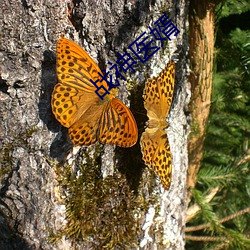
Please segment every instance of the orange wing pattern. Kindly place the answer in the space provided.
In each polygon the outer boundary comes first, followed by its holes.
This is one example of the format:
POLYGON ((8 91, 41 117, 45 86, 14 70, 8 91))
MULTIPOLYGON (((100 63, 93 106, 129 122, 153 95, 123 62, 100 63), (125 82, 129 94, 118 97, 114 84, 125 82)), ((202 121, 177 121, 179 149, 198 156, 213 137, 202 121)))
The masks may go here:
MULTIPOLYGON (((56 118, 61 124, 69 129, 69 135, 72 141, 76 145, 89 145, 94 143, 98 140, 103 143, 114 144, 123 147, 130 147, 134 145, 139 137, 135 120, 130 110, 118 99, 114 98, 112 94, 106 95, 103 101, 95 94, 96 87, 91 83, 90 78, 95 82, 101 79, 98 72, 102 73, 97 65, 82 48, 73 42, 64 38, 60 38, 57 44, 57 73, 59 82, 55 87, 52 96, 52 110, 56 118)), ((104 81, 97 86, 103 85, 107 90, 109 85, 104 81)), ((105 92, 101 88, 98 92, 102 96, 105 92)))
POLYGON ((146 165, 153 168, 159 176, 161 180, 161 182, 165 189, 169 189, 171 181, 172 166, 172 162, 170 148, 167 135, 164 129, 168 127, 168 124, 166 120, 166 116, 168 115, 172 100, 174 87, 175 69, 174 62, 170 61, 167 65, 165 69, 161 72, 157 78, 148 79, 145 85, 143 96, 145 109, 147 110, 147 115, 149 119, 148 126, 145 131, 142 135, 140 142, 143 159, 146 165))
POLYGON ((133 116, 127 107, 117 98, 113 98, 109 104, 106 108, 105 112, 103 112, 101 119, 101 125, 99 128, 99 138, 102 143, 111 144, 115 143, 116 145, 124 147, 128 147, 132 144, 134 145, 137 141, 138 137, 137 130, 136 123, 133 116))

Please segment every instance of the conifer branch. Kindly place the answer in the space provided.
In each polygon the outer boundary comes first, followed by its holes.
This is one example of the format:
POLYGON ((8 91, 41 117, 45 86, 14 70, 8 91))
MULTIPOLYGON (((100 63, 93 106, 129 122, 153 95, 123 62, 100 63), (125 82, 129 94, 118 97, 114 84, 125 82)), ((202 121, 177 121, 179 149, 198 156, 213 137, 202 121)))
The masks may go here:
POLYGON ((189 240, 196 241, 211 242, 221 241, 225 241, 228 239, 225 237, 218 237, 202 236, 196 236, 186 235, 186 239, 189 240))
MULTIPOLYGON (((190 221, 191 219, 195 217, 197 213, 201 210, 201 207, 197 204, 196 204, 192 205, 192 206, 188 208, 186 215, 186 223, 190 221)), ((205 202, 208 203, 212 200, 217 193, 219 189, 219 187, 218 187, 211 189, 211 191, 209 193, 205 198, 205 202)))
MULTIPOLYGON (((222 218, 224 219, 219 220, 219 223, 223 223, 227 221, 231 220, 237 217, 246 213, 250 212, 250 207, 246 208, 242 210, 232 214, 232 215, 222 218)), ((185 232, 189 232, 198 231, 204 229, 208 227, 210 227, 210 223, 205 223, 207 224, 204 224, 192 227, 186 227, 185 232)))
POLYGON ((236 166, 237 168, 243 164, 244 164, 248 162, 250 162, 250 149, 248 149, 245 156, 238 162, 236 166))

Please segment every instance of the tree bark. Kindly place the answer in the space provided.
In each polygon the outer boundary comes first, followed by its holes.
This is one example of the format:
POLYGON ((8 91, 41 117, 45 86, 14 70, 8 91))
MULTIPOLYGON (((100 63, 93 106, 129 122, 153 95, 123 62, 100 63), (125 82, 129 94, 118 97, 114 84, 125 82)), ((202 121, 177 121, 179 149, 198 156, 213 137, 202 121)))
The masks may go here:
POLYGON ((1 60, 0 71, 0 150, 1 210, 0 235, 0 249, 102 249, 106 247, 113 249, 184 249, 185 206, 186 194, 187 144, 188 126, 184 112, 189 100, 189 94, 187 56, 188 46, 186 28, 187 4, 184 0, 163 2, 159 1, 64 1, 0 0, 0 56, 1 60), (163 190, 158 179, 142 162, 139 144, 130 149, 117 148, 110 146, 97 144, 89 147, 73 147, 68 138, 66 129, 61 127, 51 112, 51 93, 57 81, 55 65, 55 44, 62 34, 80 44, 98 62, 101 69, 105 69, 108 62, 117 62, 117 52, 123 54, 131 43, 159 18, 163 13, 167 14, 181 32, 168 43, 166 49, 162 49, 144 64, 137 63, 136 73, 130 72, 126 73, 127 80, 119 88, 119 98, 131 107, 137 122, 140 136, 144 129, 146 118, 146 111, 142 116, 143 104, 142 94, 145 79, 159 73, 165 66, 170 57, 176 62, 176 83, 173 103, 169 118, 170 126, 167 130, 173 157, 173 168, 172 183, 169 191, 163 190))
POLYGON ((211 102, 213 69, 214 51, 214 29, 215 9, 216 5, 219 1, 208 0, 200 2, 194 0, 190 0, 189 14, 190 34, 189 38, 190 50, 190 61, 192 70, 189 79, 191 86, 191 90, 192 96, 190 102, 189 108, 191 115, 192 122, 191 131, 188 142, 189 162, 187 185, 189 191, 188 196, 188 204, 192 195, 191 190, 195 187, 197 176, 202 158, 202 152, 204 141, 207 121, 209 114, 211 102))

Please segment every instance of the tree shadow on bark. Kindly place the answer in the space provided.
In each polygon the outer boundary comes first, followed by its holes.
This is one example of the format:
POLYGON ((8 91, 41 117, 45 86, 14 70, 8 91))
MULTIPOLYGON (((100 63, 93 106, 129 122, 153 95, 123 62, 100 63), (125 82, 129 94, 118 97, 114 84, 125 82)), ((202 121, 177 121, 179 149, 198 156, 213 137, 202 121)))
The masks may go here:
POLYGON ((22 236, 17 234, 17 228, 16 230, 17 224, 16 226, 14 220, 12 225, 9 224, 10 218, 6 218, 2 211, 0 209, 0 249, 7 250, 18 250, 22 249, 29 250, 34 249, 26 242, 22 236))
POLYGON ((141 135, 144 130, 145 123, 147 120, 146 111, 143 105, 142 96, 144 85, 142 86, 137 85, 131 92, 131 101, 130 108, 134 116, 137 123, 138 129, 138 141, 135 146, 126 149, 116 148, 116 153, 119 159, 119 168, 118 166, 120 172, 126 175, 126 177, 131 189, 138 191, 139 184, 142 178, 142 174, 145 168, 144 161, 143 163, 140 145, 140 141, 141 135))

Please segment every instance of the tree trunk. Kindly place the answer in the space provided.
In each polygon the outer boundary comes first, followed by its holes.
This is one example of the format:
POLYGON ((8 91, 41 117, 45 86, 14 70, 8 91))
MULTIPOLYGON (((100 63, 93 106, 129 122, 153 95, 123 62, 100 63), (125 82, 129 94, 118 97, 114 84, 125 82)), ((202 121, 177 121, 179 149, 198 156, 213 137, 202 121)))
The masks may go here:
POLYGON ((0 13, 0 56, 1 60, 0 71, 0 147, 1 151, 0 160, 1 198, 0 249, 104 249, 184 249, 184 240, 187 156, 187 135, 188 127, 184 111, 188 103, 190 90, 187 81, 187 56, 188 47, 186 26, 187 4, 185 0, 169 1, 61 1, 1 0, 0 13), (165 66, 170 57, 176 62, 176 82, 173 103, 169 118, 170 128, 167 130, 173 158, 173 167, 172 182, 169 192, 161 187, 159 180, 152 171, 145 167, 141 159, 139 143, 128 149, 98 144, 87 147, 73 147, 68 138, 66 129, 61 127, 51 112, 51 93, 57 81, 55 62, 55 44, 62 34, 81 45, 98 63, 102 70, 106 69, 107 61, 115 63, 117 59, 117 52, 123 54, 131 43, 159 18, 165 13, 170 17, 180 32, 177 36, 171 36, 171 41, 144 64, 137 62, 136 73, 126 72, 127 82, 123 82, 119 88, 119 98, 129 105, 136 119, 140 136, 144 130, 146 115, 143 105, 142 93, 145 80, 153 75, 151 69, 158 74, 165 66))
POLYGON ((202 159, 202 152, 205 134, 206 125, 210 109, 211 101, 213 69, 214 51, 214 28, 215 10, 216 4, 220 1, 209 0, 203 1, 198 3, 196 0, 190 0, 189 14, 190 34, 189 38, 190 50, 190 62, 192 71, 189 77, 191 85, 191 90, 192 96, 189 107, 191 115, 192 123, 191 131, 188 142, 189 162, 187 185, 189 191, 188 196, 188 204, 191 197, 191 191, 195 186, 197 177, 196 177, 200 167, 200 163, 202 159))

